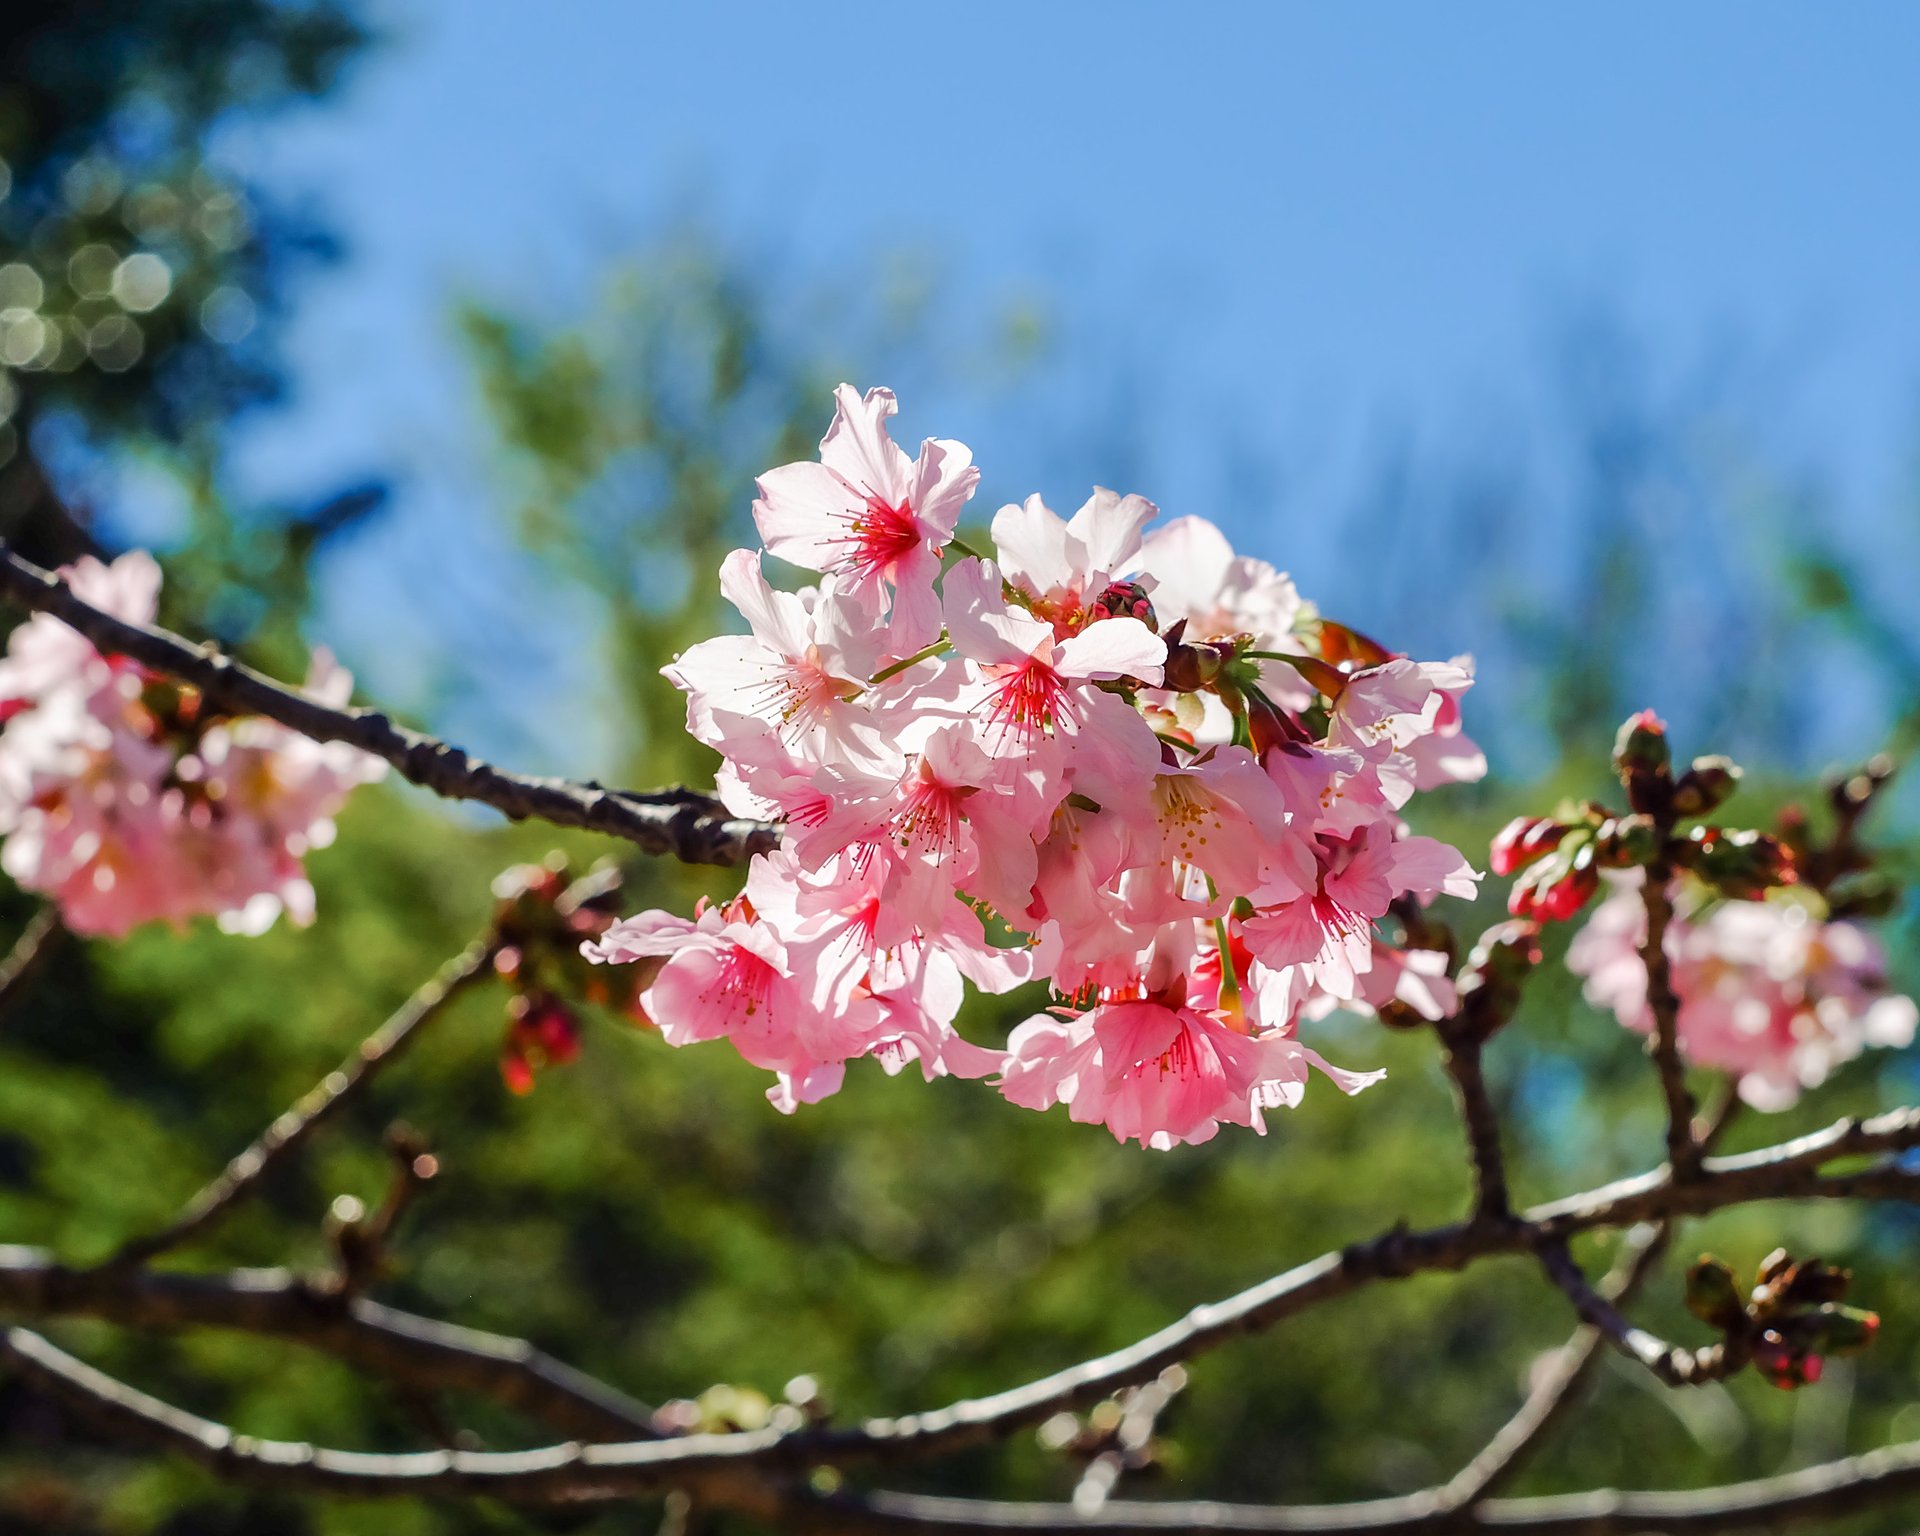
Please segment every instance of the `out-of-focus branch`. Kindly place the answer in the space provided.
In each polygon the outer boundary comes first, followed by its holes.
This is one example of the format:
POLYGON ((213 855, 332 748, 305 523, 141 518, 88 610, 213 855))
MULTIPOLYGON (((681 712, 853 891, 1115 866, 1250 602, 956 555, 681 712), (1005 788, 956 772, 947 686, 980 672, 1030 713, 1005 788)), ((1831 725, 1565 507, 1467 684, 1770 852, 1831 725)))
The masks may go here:
POLYGON ((681 788, 649 792, 611 791, 595 783, 515 775, 469 755, 462 749, 400 725, 374 709, 332 707, 233 660, 210 644, 196 644, 161 628, 122 620, 80 599, 58 575, 34 566, 0 541, 0 596, 65 622, 106 653, 119 654, 192 685, 214 703, 234 713, 265 716, 317 741, 340 741, 387 761, 401 776, 443 797, 483 802, 513 819, 533 818, 623 838, 651 854, 675 856, 689 863, 737 864, 777 844, 778 829, 770 824, 733 818, 713 797, 681 788))
POLYGON ((496 942, 491 933, 476 940, 424 984, 338 1067, 274 1121, 251 1146, 234 1158, 220 1175, 198 1192, 165 1228, 125 1243, 107 1262, 112 1267, 132 1266, 179 1246, 212 1226, 323 1123, 365 1092, 384 1069, 395 1061, 422 1029, 468 987, 489 973, 496 942))
MULTIPOLYGON (((1579 1400, 1600 1359, 1605 1337, 1599 1329, 1583 1325, 1558 1349, 1518 1410, 1440 1492, 1449 1508, 1463 1508, 1494 1493, 1509 1482, 1579 1400)), ((1664 1221, 1638 1227, 1627 1236, 1625 1249, 1601 1287, 1602 1294, 1615 1305, 1627 1305, 1656 1268, 1672 1237, 1672 1223, 1664 1221)), ((1715 1113, 1695 1133, 1703 1152, 1712 1152, 1740 1111, 1740 1099, 1730 1083, 1715 1113)))
POLYGON ((11 949, 0 962, 0 1011, 8 1007, 57 947, 65 931, 56 908, 50 903, 40 907, 31 918, 11 949))
POLYGON ((400 1455, 357 1453, 248 1437, 138 1391, 75 1359, 24 1328, 0 1332, 0 1361, 111 1434, 162 1445, 222 1474, 269 1486, 366 1495, 463 1492, 498 1493, 520 1500, 619 1498, 621 1490, 603 1485, 616 1468, 632 1493, 669 1485, 719 1505, 774 1518, 782 1528, 843 1532, 1114 1532, 1152 1530, 1336 1533, 1486 1530, 1521 1536, 1770 1529, 1883 1503, 1920 1488, 1920 1443, 1900 1445, 1774 1478, 1685 1493, 1592 1492, 1565 1496, 1488 1502, 1466 1511, 1439 1507, 1434 1492, 1341 1506, 1241 1506, 1213 1503, 1109 1503, 1091 1517, 1069 1505, 1015 1504, 882 1493, 823 1497, 796 1486, 767 1483, 747 1465, 712 1466, 706 1442, 728 1437, 698 1436, 640 1446, 560 1447, 540 1452, 489 1454, 448 1450, 400 1455))
POLYGON ((1484 1221, 1505 1221, 1510 1215, 1509 1195, 1497 1113, 1489 1096, 1482 1065, 1483 1039, 1457 1021, 1443 1021, 1437 1028, 1443 1051, 1443 1065, 1454 1087, 1467 1139, 1475 1179, 1475 1218, 1484 1221))
MULTIPOLYGON (((1648 866, 1641 891, 1646 917, 1646 934, 1641 953, 1646 973, 1647 1004, 1655 1022, 1647 1048, 1657 1070, 1667 1108, 1667 1152, 1676 1181, 1691 1179, 1697 1173, 1701 1154, 1691 1132, 1695 1106, 1685 1081, 1685 1068, 1678 1046, 1678 1016, 1680 1003, 1672 982, 1664 941, 1673 913, 1671 895, 1672 867, 1664 855, 1648 866)), ((1662 825, 1661 832, 1664 839, 1668 829, 1662 825)))
POLYGON ((1072 1495, 1072 1506, 1085 1517, 1095 1515, 1108 1500, 1124 1474, 1148 1462, 1159 1418, 1186 1384, 1187 1375, 1183 1367, 1174 1366, 1126 1394, 1118 1424, 1113 1429, 1112 1442, 1089 1462, 1072 1495))
MULTIPOLYGON (((1780 1145, 1730 1158, 1707 1159, 1695 1181, 1675 1184, 1669 1167, 1523 1212, 1507 1223, 1463 1222, 1417 1232, 1399 1228, 1289 1270, 1225 1300, 1196 1308, 1185 1318, 1133 1344, 989 1397, 965 1400, 928 1412, 858 1424, 685 1437, 667 1447, 645 1442, 508 1454, 380 1458, 370 1468, 348 1459, 284 1467, 270 1456, 246 1459, 242 1471, 286 1486, 436 1494, 478 1491, 505 1498, 616 1497, 670 1487, 736 1486, 743 1469, 778 1474, 818 1466, 939 1454, 1012 1432, 1065 1407, 1101 1399, 1223 1343, 1380 1280, 1460 1268, 1485 1257, 1542 1250, 1585 1230, 1621 1226, 1774 1198, 1856 1198, 1855 1175, 1823 1176, 1823 1163, 1855 1153, 1900 1151, 1920 1145, 1920 1110, 1905 1109, 1867 1121, 1851 1120, 1780 1145), (315 1473, 320 1464, 340 1475, 315 1473)), ((10 1276, 0 1266, 0 1311, 43 1315, 70 1312, 111 1319, 133 1309, 127 1300, 158 1284, 198 1297, 201 1320, 234 1327, 196 1277, 105 1271, 38 1273, 27 1265, 10 1276)), ((1920 1183, 1884 1179, 1872 1192, 1905 1199, 1920 1183)))
POLYGON ((1911 1496, 1920 1486, 1920 1442, 1910 1442, 1770 1478, 1687 1492, 1626 1492, 1611 1490, 1483 1503, 1467 1511, 1440 1508, 1432 1492, 1346 1505, 1260 1506, 1205 1502, 1109 1502, 1095 1519, 1081 1518, 1070 1504, 1004 1503, 892 1493, 848 1494, 813 1501, 811 1510, 795 1510, 791 1527, 821 1532, 873 1532, 880 1536, 960 1536, 964 1533, 1022 1532, 1034 1536, 1104 1536, 1143 1531, 1286 1533, 1290 1536, 1370 1536, 1392 1532, 1498 1532, 1505 1536, 1653 1536, 1657 1533, 1707 1533, 1722 1536, 1827 1520, 1911 1496))
POLYGON ((634 1440, 656 1436, 648 1406, 550 1357, 526 1342, 432 1320, 298 1279, 282 1270, 240 1270, 214 1276, 63 1267, 41 1250, 0 1246, 0 1313, 34 1317, 89 1317, 132 1327, 162 1329, 201 1326, 257 1333, 312 1347, 354 1366, 425 1391, 466 1391, 526 1414, 562 1434, 596 1440, 634 1440))
POLYGON ((1568 1298, 1585 1325, 1596 1330, 1619 1352, 1647 1368, 1667 1384, 1677 1386, 1698 1385, 1723 1379, 1736 1373, 1748 1363, 1748 1353, 1734 1338, 1695 1350, 1673 1345, 1635 1325, 1590 1283, 1563 1243, 1546 1244, 1539 1253, 1543 1269, 1568 1298))

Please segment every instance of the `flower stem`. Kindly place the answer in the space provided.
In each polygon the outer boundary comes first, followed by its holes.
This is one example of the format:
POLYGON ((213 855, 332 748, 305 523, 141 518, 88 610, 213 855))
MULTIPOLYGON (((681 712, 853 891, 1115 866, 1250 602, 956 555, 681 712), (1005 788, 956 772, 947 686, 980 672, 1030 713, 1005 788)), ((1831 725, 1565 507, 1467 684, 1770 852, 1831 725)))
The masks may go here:
POLYGON ((950 648, 950 643, 944 632, 938 639, 908 656, 891 663, 872 676, 869 686, 876 686, 925 660, 931 659, 950 648))

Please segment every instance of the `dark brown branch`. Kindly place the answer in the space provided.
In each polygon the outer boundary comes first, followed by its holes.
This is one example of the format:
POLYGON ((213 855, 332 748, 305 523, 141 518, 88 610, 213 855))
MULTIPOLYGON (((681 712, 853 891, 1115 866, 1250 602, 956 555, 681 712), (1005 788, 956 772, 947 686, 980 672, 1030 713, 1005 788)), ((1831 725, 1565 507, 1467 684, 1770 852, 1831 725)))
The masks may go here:
POLYGON ((1174 1366, 1124 1396, 1122 1414, 1112 1433, 1112 1442, 1089 1462, 1072 1495, 1074 1509, 1087 1517, 1095 1514, 1108 1500, 1124 1474, 1149 1462, 1158 1420, 1186 1384, 1187 1375, 1183 1367, 1174 1366))
POLYGON ((1438 1029, 1443 1051, 1443 1065, 1453 1085, 1467 1138, 1475 1180, 1475 1217, 1484 1221, 1505 1221, 1511 1213, 1498 1116, 1489 1095, 1483 1071, 1483 1040, 1457 1019, 1442 1022, 1438 1029))
POLYGON ((21 1328, 0 1332, 0 1361, 111 1433, 161 1445, 223 1474, 274 1487, 367 1495, 463 1492, 504 1494, 517 1499, 612 1497, 676 1484, 691 1496, 776 1519, 784 1527, 826 1531, 927 1532, 1111 1532, 1157 1530, 1335 1533, 1410 1531, 1499 1531, 1514 1536, 1593 1536, 1597 1533, 1709 1531, 1723 1533, 1834 1517, 1920 1489, 1920 1443, 1909 1443, 1782 1476, 1693 1492, 1597 1492, 1485 1503, 1468 1512, 1438 1508, 1432 1493, 1340 1506, 1265 1507, 1204 1503, 1109 1503, 1091 1519, 1070 1505, 1017 1504, 885 1494, 826 1498, 759 1480, 748 1467, 715 1466, 707 1441, 752 1438, 699 1436, 641 1446, 559 1447, 540 1452, 493 1454, 447 1450, 400 1455, 360 1453, 247 1437, 130 1388, 21 1328))
POLYGON ((481 801, 515 820, 533 818, 623 838, 651 854, 672 855, 690 863, 736 864, 778 843, 777 827, 731 817, 713 797, 682 789, 645 792, 610 791, 597 784, 519 775, 503 771, 449 744, 403 726, 374 709, 331 707, 231 659, 210 644, 196 644, 166 630, 119 619, 78 598, 61 578, 30 563, 0 541, 0 596, 62 620, 106 653, 122 655, 194 686, 218 707, 236 714, 265 716, 317 741, 340 741, 386 761, 405 778, 445 798, 481 801))
POLYGON ((50 903, 40 907, 33 915, 4 959, 0 959, 0 1011, 10 1005, 55 949, 65 932, 56 907, 50 903))
POLYGON ((1670 889, 1673 869, 1664 855, 1647 868, 1641 893, 1646 917, 1646 933, 1641 952, 1646 974, 1646 1001, 1654 1021, 1647 1048, 1656 1068, 1667 1107, 1667 1153, 1677 1182, 1696 1176, 1701 1155, 1692 1135, 1695 1106, 1685 1081, 1685 1068, 1678 1047, 1678 1016, 1680 1004, 1672 983, 1669 959, 1663 946, 1673 912, 1670 889))
MULTIPOLYGON (((1600 1359, 1605 1339, 1599 1329, 1582 1326, 1566 1341, 1518 1410, 1468 1463, 1439 1492, 1448 1508, 1462 1508, 1505 1487, 1579 1400, 1600 1359)), ((1671 1222, 1646 1223, 1629 1234, 1623 1251, 1601 1288, 1603 1296, 1620 1306, 1630 1302, 1666 1253, 1672 1234, 1671 1222)), ((1737 1117, 1741 1107, 1734 1084, 1729 1083, 1711 1118, 1695 1132, 1703 1152, 1711 1152, 1737 1117)))
POLYGON ((1586 1326, 1597 1330, 1616 1350, 1650 1370, 1664 1382, 1673 1386, 1698 1385, 1725 1379, 1743 1369, 1750 1357, 1744 1347, 1733 1339, 1696 1349, 1673 1345, 1630 1322, 1614 1303, 1595 1289, 1562 1243, 1551 1243, 1540 1249, 1542 1268, 1567 1297, 1586 1326))
MULTIPOLYGON (((1103 1398, 1221 1344, 1379 1280, 1461 1268, 1484 1257, 1532 1251, 1584 1231, 1707 1211, 1750 1201, 1790 1198, 1857 1198, 1870 1178, 1872 1194, 1908 1198, 1920 1181, 1895 1182, 1888 1172, 1827 1177, 1818 1170, 1828 1160, 1857 1153, 1898 1151, 1920 1145, 1920 1110, 1906 1109, 1863 1122, 1850 1120, 1790 1142, 1735 1157, 1706 1160, 1698 1180, 1677 1185, 1666 1168, 1528 1211, 1507 1224, 1465 1222, 1418 1232, 1397 1229, 1289 1270, 1223 1301, 1195 1308, 1185 1318, 1134 1344, 989 1397, 962 1401, 930 1412, 839 1427, 687 1437, 666 1448, 649 1443, 549 1449, 500 1457, 381 1459, 369 1482, 336 1479, 296 1484, 432 1494, 476 1490, 507 1498, 607 1497, 741 1477, 743 1468, 779 1473, 819 1465, 936 1454, 1009 1433, 1063 1408, 1103 1398)), ((65 1310, 114 1319, 116 1287, 167 1286, 176 1302, 195 1277, 100 1272, 21 1273, 12 1287, 0 1265, 0 1310, 48 1315, 65 1310)), ((202 1289, 200 1321, 226 1326, 237 1324, 202 1289)), ((273 1480, 282 1474, 269 1466, 260 1474, 273 1480)))
POLYGON ((1437 1509, 1432 1493, 1343 1505, 1271 1507, 1205 1502, 1110 1502, 1095 1519, 1083 1519, 1068 1505, 1001 1503, 889 1493, 841 1496, 814 1501, 818 1515, 793 1522, 809 1530, 880 1533, 884 1536, 959 1536, 963 1533, 1026 1532, 1038 1536, 1094 1536, 1133 1531, 1287 1533, 1291 1536, 1351 1536, 1395 1532, 1497 1532, 1509 1536, 1625 1536, 1701 1532, 1723 1536, 1836 1518, 1920 1492, 1920 1442, 1910 1442, 1775 1477, 1687 1492, 1620 1492, 1611 1490, 1484 1503, 1469 1511, 1437 1509))
POLYGON ((463 1391, 521 1412, 561 1434, 596 1440, 641 1440, 655 1436, 649 1407, 518 1340, 440 1322, 302 1281, 281 1270, 240 1270, 212 1276, 124 1270, 64 1268, 41 1250, 0 1246, 0 1313, 39 1317, 90 1317, 132 1327, 163 1329, 203 1326, 268 1335, 319 1350, 353 1366, 425 1391, 463 1391))
POLYGON ((421 987, 338 1067, 280 1116, 216 1178, 191 1199, 178 1216, 163 1229, 124 1244, 107 1262, 112 1266, 131 1266, 177 1247, 211 1227, 322 1124, 367 1090, 382 1071, 400 1056, 422 1028, 441 1013, 466 988, 490 973, 495 942, 490 934, 473 942, 421 987))
MULTIPOLYGON (((1604 1336, 1599 1329, 1583 1325, 1557 1350, 1545 1376, 1534 1385, 1523 1404, 1475 1456, 1439 1492, 1448 1508, 1465 1508, 1509 1483, 1532 1452, 1577 1403, 1601 1356, 1604 1336)), ((1669 1227, 1661 1224, 1637 1228, 1603 1292, 1618 1304, 1630 1298, 1656 1266, 1668 1243, 1669 1227)))

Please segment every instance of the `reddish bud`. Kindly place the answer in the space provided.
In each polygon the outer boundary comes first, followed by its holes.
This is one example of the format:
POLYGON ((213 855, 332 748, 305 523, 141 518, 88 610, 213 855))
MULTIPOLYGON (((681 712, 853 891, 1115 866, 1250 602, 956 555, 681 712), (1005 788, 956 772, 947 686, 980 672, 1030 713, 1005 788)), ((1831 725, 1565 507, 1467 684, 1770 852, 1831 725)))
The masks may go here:
POLYGON ((1158 623, 1146 588, 1137 581, 1115 581, 1106 586, 1089 607, 1089 622, 1114 617, 1130 617, 1138 620, 1157 633, 1158 623))
POLYGON ((1760 899, 1769 889, 1794 883, 1797 877, 1793 857, 1783 842, 1766 833, 1748 830, 1732 831, 1711 826, 1694 828, 1676 850, 1676 862, 1696 873, 1724 897, 1745 900, 1760 899))
POLYGON ((1674 813, 1681 817, 1694 817, 1710 813, 1730 798, 1742 775, 1741 769, 1727 757, 1716 755, 1696 758, 1674 786, 1671 804, 1674 813))
POLYGON ((1498 876, 1510 875, 1553 849, 1570 830, 1560 823, 1548 818, 1521 816, 1508 823, 1492 840, 1490 858, 1492 872, 1498 876))
POLYGON ((1394 653, 1364 634, 1345 625, 1323 619, 1319 625, 1318 641, 1321 658, 1334 667, 1350 665, 1362 669, 1379 666, 1397 658, 1399 653, 1394 653))
POLYGON ((1577 913, 1597 890, 1600 879, 1591 857, 1592 845, 1584 845, 1574 860, 1557 857, 1542 861, 1516 883, 1509 896, 1508 909, 1514 916, 1542 921, 1565 921, 1577 913))

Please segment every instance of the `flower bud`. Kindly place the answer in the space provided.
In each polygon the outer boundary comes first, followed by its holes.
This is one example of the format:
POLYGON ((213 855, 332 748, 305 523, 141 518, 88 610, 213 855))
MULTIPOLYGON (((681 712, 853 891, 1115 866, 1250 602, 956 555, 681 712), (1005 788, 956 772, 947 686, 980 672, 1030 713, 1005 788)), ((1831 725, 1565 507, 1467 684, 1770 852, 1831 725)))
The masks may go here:
POLYGON ((1173 692, 1198 692, 1209 686, 1220 672, 1222 663, 1219 653, 1210 647, 1170 641, 1163 676, 1163 686, 1173 692))
POLYGON ((1313 744, 1314 737, 1291 714, 1279 708, 1263 695, 1255 694, 1247 697, 1247 721, 1255 755, 1262 757, 1271 749, 1313 744))
POLYGON ((1457 984, 1461 1015, 1481 1040, 1489 1037, 1511 1020, 1519 1005, 1522 986, 1528 974, 1542 960, 1539 923, 1526 920, 1513 920, 1493 925, 1482 934, 1470 953, 1457 984))
POLYGON ((1681 817, 1693 817, 1707 814, 1716 809, 1730 797, 1742 775, 1740 768, 1725 756, 1713 755, 1696 758, 1675 785, 1671 803, 1674 813, 1681 817))
POLYGON ((1763 897, 1768 890, 1796 882, 1793 857, 1785 845, 1769 834, 1748 830, 1733 831, 1712 827, 1695 827, 1676 848, 1675 859, 1681 866, 1692 870, 1720 894, 1730 899, 1753 900, 1763 897))
POLYGON ((1660 841, 1653 818, 1643 813, 1636 813, 1626 817, 1609 818, 1596 830, 1594 844, 1596 862, 1600 867, 1614 869, 1642 867, 1652 862, 1659 852, 1660 841))
POLYGON ((1497 877, 1510 875, 1553 849, 1570 829, 1549 818, 1521 816, 1511 821, 1493 839, 1490 856, 1491 870, 1497 877))
POLYGON ((1835 1304, 1822 1305, 1813 1315, 1816 1323, 1816 1348, 1831 1354, 1857 1353, 1870 1345, 1879 1328, 1880 1320, 1876 1313, 1863 1309, 1835 1304))
POLYGON ((1561 851, 1538 863, 1515 884, 1509 896, 1508 909, 1514 916, 1545 921, 1565 921, 1579 911, 1598 888, 1599 880, 1591 843, 1583 842, 1571 856, 1561 851))
POLYGON ((1120 580, 1109 583, 1091 603, 1088 616, 1089 622, 1115 617, 1128 617, 1137 619, 1157 633, 1158 623, 1146 587, 1137 581, 1120 580))
POLYGON ((1816 1383, 1823 1372, 1823 1361, 1819 1355, 1809 1353, 1777 1330, 1767 1329, 1753 1348, 1753 1365, 1771 1384, 1784 1390, 1791 1390, 1816 1383))
POLYGON ((1612 756, 1613 767, 1627 791, 1631 808, 1635 811, 1660 813, 1671 788, 1671 761, 1664 723, 1650 710, 1643 710, 1623 723, 1617 736, 1612 756))
POLYGON ((1689 1311, 1706 1323, 1728 1333, 1742 1324, 1746 1317, 1745 1305, 1732 1271, 1725 1263, 1711 1256, 1704 1256, 1687 1270, 1685 1284, 1685 1303, 1689 1311))

